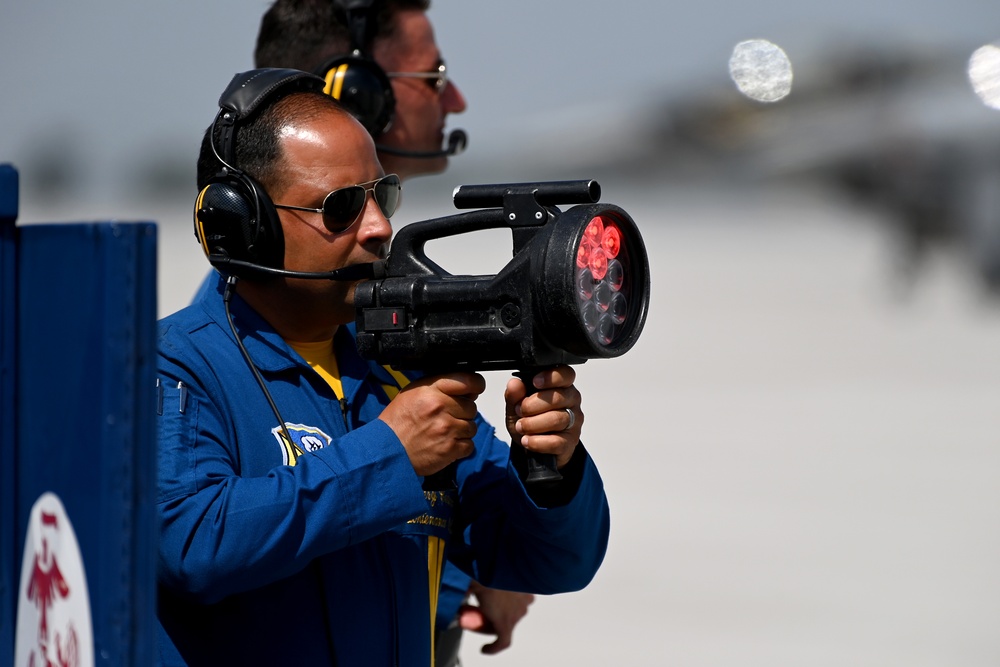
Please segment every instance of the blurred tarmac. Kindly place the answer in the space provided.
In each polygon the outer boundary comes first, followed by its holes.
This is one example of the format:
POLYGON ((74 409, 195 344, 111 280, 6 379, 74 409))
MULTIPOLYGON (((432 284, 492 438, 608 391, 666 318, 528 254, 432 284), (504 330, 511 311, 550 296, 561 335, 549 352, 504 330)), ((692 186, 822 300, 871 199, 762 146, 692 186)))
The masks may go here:
MULTIPOLYGON (((739 667, 864 666, 983 666, 1000 664, 1000 307, 978 297, 971 277, 947 255, 938 256, 911 291, 893 274, 894 251, 883 221, 866 212, 800 192, 662 191, 655 196, 606 188, 603 200, 623 206, 642 228, 651 262, 652 300, 649 319, 637 346, 620 359, 590 361, 577 369, 587 419, 583 437, 604 475, 612 509, 612 537, 606 561, 591 586, 579 593, 538 600, 516 633, 513 648, 495 657, 479 655, 480 638, 468 635, 462 650, 465 667, 519 665, 739 667)), ((499 397, 483 411, 500 424, 499 397)), ((500 393, 505 378, 497 377, 490 386, 500 393)))
MULTIPOLYGON (((954 257, 940 252, 912 289, 898 282, 885 222, 873 214, 802 191, 616 190, 604 183, 604 201, 623 206, 640 225, 651 258, 652 298, 649 319, 637 346, 620 359, 591 361, 577 368, 586 416, 584 439, 604 474, 612 509, 612 539, 603 568, 585 591, 538 600, 516 633, 512 648, 496 657, 479 655, 480 637, 468 634, 462 652, 465 667, 492 667, 567 664, 707 667, 758 666, 982 667, 1000 665, 1000 304, 989 304, 954 257)), ((191 232, 189 211, 160 211, 160 314, 167 314, 187 303, 208 268, 191 232)), ((441 241, 441 263, 454 273, 492 273, 509 259, 509 244, 477 240, 475 253, 458 253, 465 239, 441 241)), ((494 424, 501 423, 503 374, 490 372, 482 409, 494 424)), ((451 213, 449 201, 432 210, 418 202, 398 215, 407 220, 451 213)))

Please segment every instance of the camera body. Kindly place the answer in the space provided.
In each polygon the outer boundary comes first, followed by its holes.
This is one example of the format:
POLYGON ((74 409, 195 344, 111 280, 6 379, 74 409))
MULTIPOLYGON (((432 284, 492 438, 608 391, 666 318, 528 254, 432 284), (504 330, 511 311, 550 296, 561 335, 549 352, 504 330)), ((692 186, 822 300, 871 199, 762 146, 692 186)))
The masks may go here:
POLYGON ((633 219, 619 206, 598 203, 601 187, 594 181, 459 186, 453 195, 457 209, 481 209, 406 225, 396 234, 386 261, 384 277, 359 283, 355 295, 358 349, 363 357, 397 368, 430 371, 515 369, 520 371, 622 355, 636 342, 645 321, 649 298, 649 271, 645 248, 633 219), (493 228, 510 228, 512 235, 513 258, 495 276, 452 275, 426 256, 424 244, 433 239, 493 228), (577 204, 564 212, 559 204, 577 204))

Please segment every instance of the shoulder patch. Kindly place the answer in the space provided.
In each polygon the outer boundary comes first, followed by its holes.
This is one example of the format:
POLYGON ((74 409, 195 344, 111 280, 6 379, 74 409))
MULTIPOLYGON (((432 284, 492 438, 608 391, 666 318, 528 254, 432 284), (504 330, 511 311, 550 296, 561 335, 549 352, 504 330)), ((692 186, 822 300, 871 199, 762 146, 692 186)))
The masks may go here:
POLYGON ((332 442, 332 438, 316 427, 299 424, 284 423, 293 442, 288 442, 281 427, 277 426, 272 429, 272 434, 280 445, 284 465, 295 466, 302 455, 308 452, 314 452, 327 446, 332 442))

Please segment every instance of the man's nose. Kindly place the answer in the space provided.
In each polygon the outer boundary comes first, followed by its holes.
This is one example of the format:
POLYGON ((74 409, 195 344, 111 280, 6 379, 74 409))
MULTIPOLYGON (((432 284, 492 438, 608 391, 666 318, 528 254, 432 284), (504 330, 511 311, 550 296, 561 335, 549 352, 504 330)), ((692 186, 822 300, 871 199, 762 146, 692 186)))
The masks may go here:
POLYGON ((445 113, 463 113, 466 109, 466 101, 463 95, 455 83, 450 78, 444 90, 441 94, 441 101, 442 107, 445 113))
POLYGON ((384 214, 375 199, 373 193, 368 192, 366 197, 365 208, 358 233, 359 241, 364 242, 375 240, 386 242, 391 238, 392 232, 391 222, 384 214))

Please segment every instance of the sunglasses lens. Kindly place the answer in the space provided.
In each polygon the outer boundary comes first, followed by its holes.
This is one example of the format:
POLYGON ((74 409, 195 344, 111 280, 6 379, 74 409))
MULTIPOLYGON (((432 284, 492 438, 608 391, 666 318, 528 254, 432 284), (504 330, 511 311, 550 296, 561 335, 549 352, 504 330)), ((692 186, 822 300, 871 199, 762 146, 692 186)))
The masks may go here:
POLYGON ((324 202, 324 222, 329 231, 336 233, 342 232, 351 226, 358 218, 364 206, 367 194, 366 190, 359 185, 338 189, 330 193, 324 202))
POLYGON ((360 217, 365 206, 368 192, 372 191, 379 207, 386 218, 391 217, 397 209, 401 190, 400 180, 394 173, 377 180, 372 188, 367 189, 362 185, 355 185, 336 190, 328 194, 323 205, 324 223, 328 230, 334 233, 340 233, 351 227, 360 217))
POLYGON ((374 193, 376 201, 383 214, 386 218, 390 218, 395 212, 398 206, 401 190, 400 179, 395 175, 389 175, 380 180, 374 187, 374 193))

